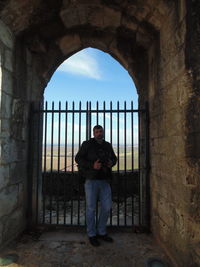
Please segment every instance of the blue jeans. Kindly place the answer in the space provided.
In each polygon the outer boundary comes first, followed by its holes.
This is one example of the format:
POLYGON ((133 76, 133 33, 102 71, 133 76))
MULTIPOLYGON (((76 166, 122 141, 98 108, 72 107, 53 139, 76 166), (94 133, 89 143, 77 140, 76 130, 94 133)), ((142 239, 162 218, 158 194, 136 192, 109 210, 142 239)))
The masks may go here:
POLYGON ((97 234, 101 235, 105 235, 106 233, 106 226, 110 211, 112 204, 111 188, 109 183, 105 180, 86 180, 85 184, 86 206, 86 215, 87 233, 89 237, 95 236, 97 234), (101 208, 97 224, 97 229, 96 227, 95 216, 96 208, 96 204, 98 199, 99 199, 101 207, 101 208))

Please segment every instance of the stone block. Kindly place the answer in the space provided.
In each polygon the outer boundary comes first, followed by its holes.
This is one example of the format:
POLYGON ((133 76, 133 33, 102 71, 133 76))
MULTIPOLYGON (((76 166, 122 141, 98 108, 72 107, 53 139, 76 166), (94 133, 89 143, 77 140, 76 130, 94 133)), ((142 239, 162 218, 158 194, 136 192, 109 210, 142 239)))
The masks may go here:
POLYGON ((69 8, 61 11, 60 14, 60 16, 66 28, 70 28, 76 26, 80 24, 78 13, 78 12, 77 8, 72 7, 74 8, 69 8))
POLYGON ((3 241, 5 242, 9 240, 13 240, 15 238, 25 229, 26 219, 24 216, 23 208, 21 207, 16 209, 8 216, 10 217, 6 216, 5 215, 3 237, 3 241))
POLYGON ((0 109, 1 113, 0 114, 1 118, 9 119, 11 116, 12 99, 13 98, 9 95, 8 95, 2 91, 1 94, 1 98, 0 109))
POLYGON ((0 191, 0 204, 1 202, 0 209, 0 217, 10 214, 17 206, 18 202, 18 185, 10 185, 12 186, 7 186, 7 187, 0 191))
POLYGON ((26 163, 24 162, 15 162, 11 163, 9 168, 10 170, 10 182, 11 184, 15 184, 20 182, 23 181, 26 176, 26 163))
POLYGON ((10 136, 10 120, 8 119, 1 119, 0 122, 0 137, 2 138, 6 138, 10 136))
POLYGON ((5 50, 4 59, 4 67, 8 70, 12 72, 13 70, 13 52, 11 50, 7 49, 5 50))
POLYGON ((103 18, 104 12, 103 8, 100 8, 96 7, 92 9, 91 8, 88 18, 88 23, 92 25, 93 26, 97 27, 101 27, 101 29, 104 25, 104 22, 102 18, 103 18))
POLYGON ((30 49, 26 49, 26 61, 27 65, 31 67, 32 65, 32 55, 30 51, 28 50, 30 49))
POLYGON ((6 46, 12 49, 14 45, 14 36, 13 34, 7 26, 1 21, 0 22, 0 29, 1 35, 0 39, 4 44, 6 46))
POLYGON ((103 19, 104 23, 104 27, 119 27, 121 23, 121 12, 115 10, 107 7, 104 7, 104 15, 103 19))
POLYGON ((1 221, 0 219, 0 247, 3 241, 3 223, 1 221))
POLYGON ((80 49, 81 47, 81 43, 79 35, 67 35, 65 36, 58 41, 58 46, 59 46, 61 50, 64 55, 69 55, 69 54, 74 52, 80 49))
POLYGON ((117 44, 115 40, 110 44, 109 49, 114 56, 115 54, 115 58, 119 61, 120 64, 121 62, 122 66, 124 66, 125 69, 128 69, 128 63, 127 61, 119 51, 117 47, 117 44))
POLYGON ((10 156, 10 139, 8 138, 1 138, 0 143, 0 164, 7 164, 11 162, 12 160, 10 156))
POLYGON ((138 26, 137 21, 134 21, 131 17, 131 20, 129 17, 123 16, 122 19, 121 24, 122 26, 131 30, 135 32, 137 30, 138 26))
POLYGON ((8 185, 9 181, 9 166, 8 164, 6 165, 1 165, 0 168, 0 190, 6 186, 8 185))
POLYGON ((158 31, 160 30, 163 24, 165 18, 162 14, 161 15, 157 9, 155 9, 151 16, 150 15, 147 19, 150 24, 158 31))
POLYGON ((12 73, 4 68, 2 70, 2 90, 7 94, 12 95, 13 91, 13 78, 12 73))
POLYGON ((12 160, 12 162, 15 161, 15 162, 22 161, 26 159, 26 148, 24 143, 20 141, 17 141, 13 139, 11 139, 10 142, 9 147, 10 145, 10 156, 12 160))

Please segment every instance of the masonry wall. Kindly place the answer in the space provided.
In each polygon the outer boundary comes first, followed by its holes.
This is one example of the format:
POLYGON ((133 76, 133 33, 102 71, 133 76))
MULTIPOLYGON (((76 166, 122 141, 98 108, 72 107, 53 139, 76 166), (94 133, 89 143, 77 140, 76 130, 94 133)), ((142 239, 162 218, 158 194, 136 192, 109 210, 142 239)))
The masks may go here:
POLYGON ((16 237, 19 233, 23 231, 26 226, 27 220, 27 182, 28 164, 27 160, 28 152, 28 122, 29 124, 28 115, 29 105, 27 101, 31 92, 26 91, 26 86, 27 64, 25 51, 19 44, 9 29, 0 21, 0 77, 0 247, 4 246, 11 240, 16 237))
MULTIPOLYGON (((189 165, 187 155, 186 144, 188 128, 187 127, 189 118, 187 114, 188 104, 192 96, 193 87, 191 81, 191 70, 187 68, 185 64, 186 42, 186 7, 183 1, 179 1, 170 11, 167 19, 162 26, 159 39, 152 46, 149 52, 149 92, 150 114, 150 146, 151 168, 150 178, 151 188, 151 225, 153 233, 163 244, 168 251, 181 266, 199 266, 200 262, 199 254, 194 253, 194 248, 198 247, 199 228, 199 223, 193 222, 191 227, 192 192, 194 185, 193 180, 200 176, 193 166, 189 165), (190 238, 193 234, 193 239, 190 238)), ((191 113, 191 117, 196 115, 191 113)))

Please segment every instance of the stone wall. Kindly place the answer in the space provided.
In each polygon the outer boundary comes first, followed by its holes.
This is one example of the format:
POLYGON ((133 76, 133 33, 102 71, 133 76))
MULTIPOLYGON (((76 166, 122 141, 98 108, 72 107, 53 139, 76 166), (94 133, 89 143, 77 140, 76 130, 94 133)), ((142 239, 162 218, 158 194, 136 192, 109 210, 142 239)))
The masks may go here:
POLYGON ((0 54, 1 58, 0 69, 1 73, 0 90, 0 106, 1 108, 0 117, 0 181, 0 244, 2 245, 14 237, 24 225, 23 206, 23 200, 22 193, 24 185, 21 179, 25 178, 23 175, 24 161, 22 160, 24 155, 22 153, 18 153, 18 146, 22 139, 23 141, 23 136, 16 136, 23 131, 17 132, 17 124, 21 122, 17 116, 17 110, 20 110, 19 102, 14 98, 14 55, 13 50, 15 39, 13 35, 7 27, 0 21, 0 30, 1 34, 0 39, 0 54))
POLYGON ((28 163, 27 159, 28 153, 28 138, 29 134, 28 129, 28 115, 29 105, 27 101, 30 94, 26 88, 27 62, 24 48, 20 44, 9 29, 1 20, 0 23, 0 61, 1 59, 0 66, 0 106, 1 110, 0 115, 0 247, 3 246, 18 235, 26 226, 27 222, 27 171, 28 163))
MULTIPOLYGON (((188 129, 188 123, 194 114, 190 113, 188 117, 188 105, 193 94, 193 87, 191 83, 191 70, 186 68, 185 61, 186 56, 185 52, 190 53, 186 48, 186 7, 183 0, 175 3, 160 31, 160 37, 151 48, 149 52, 149 93, 150 115, 150 146, 151 168, 150 178, 151 180, 151 222, 153 234, 159 238, 170 253, 181 266, 197 266, 200 262, 200 258, 192 258, 192 254, 194 254, 190 248, 198 246, 198 237, 194 238, 190 244, 189 241, 191 234, 189 227, 191 224, 191 214, 192 207, 191 198, 193 198, 192 192, 194 185, 192 179, 196 180, 199 175, 193 166, 188 164, 186 144, 188 129)), ((199 237, 198 225, 196 221, 192 225, 194 231, 199 237)))

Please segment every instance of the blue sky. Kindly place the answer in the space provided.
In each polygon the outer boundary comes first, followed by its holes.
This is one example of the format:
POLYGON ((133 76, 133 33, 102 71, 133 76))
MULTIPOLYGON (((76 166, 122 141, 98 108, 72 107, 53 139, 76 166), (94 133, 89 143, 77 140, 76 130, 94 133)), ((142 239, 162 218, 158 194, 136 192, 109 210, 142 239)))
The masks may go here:
POLYGON ((134 108, 137 108, 137 93, 132 79, 126 70, 112 57, 108 54, 96 49, 91 48, 87 48, 75 54, 61 64, 55 72, 45 90, 45 100, 58 102, 59 101, 65 102, 66 101, 70 102, 75 101, 76 104, 80 100, 84 102, 89 101, 95 102, 99 99, 99 103, 103 101, 116 103, 119 100, 121 104, 125 101, 131 102, 129 101, 134 100, 134 108))
MULTIPOLYGON (((113 58, 108 54, 96 49, 88 48, 79 52, 72 56, 60 65, 54 74, 45 90, 45 101, 49 101, 49 109, 53 100, 55 103, 55 108, 59 107, 57 102, 61 101, 63 109, 65 106, 65 101, 68 101, 69 109, 73 100, 75 102, 75 106, 78 110, 78 102, 81 101, 84 108, 86 101, 90 101, 93 103, 92 107, 95 107, 97 101, 99 101, 99 108, 101 108, 104 100, 108 104, 105 106, 109 109, 110 101, 113 101, 113 109, 115 109, 117 101, 119 101, 121 109, 123 109, 124 101, 127 101, 127 108, 130 108, 130 102, 134 101, 134 109, 137 109, 137 95, 134 83, 127 71, 113 58)), ((124 137, 124 115, 120 114, 120 143, 123 143, 124 137)), ((127 143, 131 144, 131 118, 129 114, 127 117, 127 143)), ((113 142, 116 143, 117 139, 116 131, 117 127, 117 114, 113 114, 112 120, 113 122, 113 142)), ((106 129, 107 129, 105 138, 109 141, 110 137, 110 115, 106 114, 106 129)), ((137 143, 138 133, 137 135, 138 128, 137 115, 134 115, 134 143, 137 143)), ((47 121, 48 121, 47 132, 47 143, 50 143, 51 129, 51 117, 49 113, 47 121)), ((55 137, 54 144, 56 144, 58 139, 58 116, 55 115, 54 125, 55 137)), ((61 128, 65 130, 65 119, 63 114, 61 117, 61 128)), ((75 120, 75 130, 77 134, 79 130, 78 116, 75 120)), ((85 137, 84 123, 83 121, 82 130, 82 138, 84 141, 85 137)), ((70 130, 72 126, 72 119, 69 115, 68 121, 70 130)), ((61 133, 61 143, 64 143, 64 130, 61 133)), ((102 124, 103 118, 103 114, 100 114, 100 124, 102 124)), ((68 130, 68 139, 69 143, 71 139, 71 134, 68 130)), ((78 134, 75 138, 75 142, 78 143, 78 134)), ((96 124, 95 117, 92 124, 96 124)))

